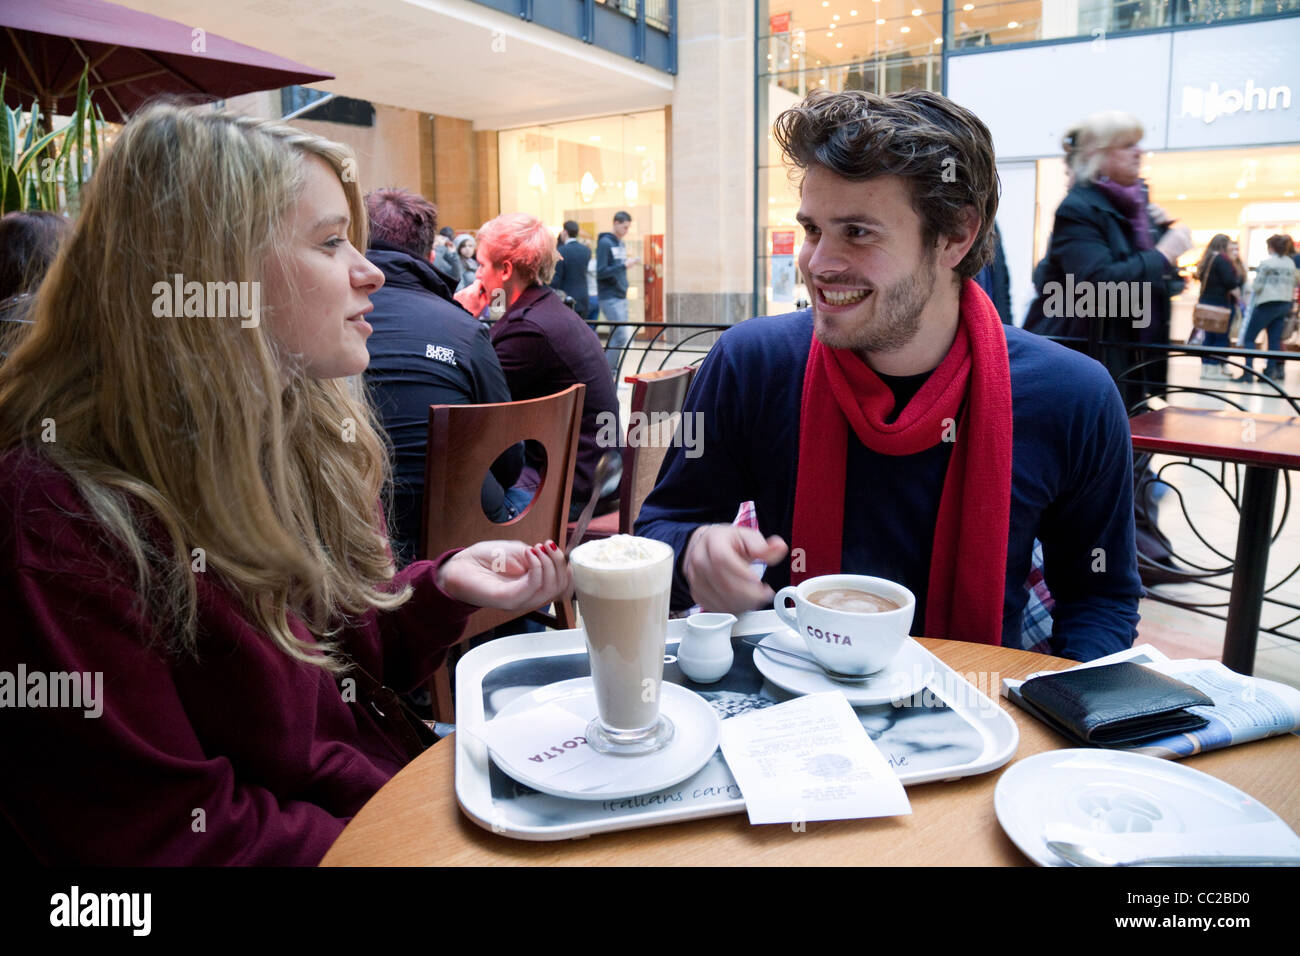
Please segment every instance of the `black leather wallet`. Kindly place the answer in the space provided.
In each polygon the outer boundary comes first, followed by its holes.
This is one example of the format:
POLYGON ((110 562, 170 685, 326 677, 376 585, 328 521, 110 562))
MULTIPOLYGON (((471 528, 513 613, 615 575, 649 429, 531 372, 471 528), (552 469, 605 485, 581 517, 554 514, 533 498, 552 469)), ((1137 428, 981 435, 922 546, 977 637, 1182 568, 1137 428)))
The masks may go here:
POLYGON ((1096 746, 1118 746, 1197 729, 1207 725, 1207 718, 1186 711, 1189 706, 1213 706, 1213 701, 1203 693, 1180 681, 1135 663, 1126 661, 1102 666, 1081 668, 1030 679, 1020 686, 1020 694, 1031 710, 1056 729, 1077 741, 1096 746))

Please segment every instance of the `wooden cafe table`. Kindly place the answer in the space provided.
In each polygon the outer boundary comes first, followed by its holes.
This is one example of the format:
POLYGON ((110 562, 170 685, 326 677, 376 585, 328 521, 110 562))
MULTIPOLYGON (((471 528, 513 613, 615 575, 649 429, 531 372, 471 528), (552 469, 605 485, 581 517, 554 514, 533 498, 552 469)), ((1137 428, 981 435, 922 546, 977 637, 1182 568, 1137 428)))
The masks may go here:
MULTIPOLYGON (((1004 699, 996 700, 1018 725, 1021 742, 1012 760, 1000 769, 956 780, 909 786, 910 816, 808 823, 804 833, 783 825, 751 826, 744 812, 704 819, 594 835, 582 839, 538 842, 511 839, 482 828, 459 811, 454 783, 455 739, 444 739, 404 768, 363 807, 324 857, 323 866, 508 865, 910 865, 1028 865, 1028 861, 1003 832, 994 813, 994 788, 1005 767, 1033 754, 1072 745, 1004 699)), ((1278 814, 1291 827, 1300 831, 1300 736, 1286 735, 1184 759, 1183 763, 1242 789, 1278 814)), ((1017 679, 1038 671, 1069 667, 1073 662, 1016 650, 944 640, 920 639, 921 643, 959 673, 986 672, 1017 679)))
POLYGON ((1244 478, 1232 585, 1226 622, 1223 663, 1236 672, 1250 675, 1253 671, 1265 584, 1279 469, 1300 469, 1300 417, 1269 415, 1224 409, 1214 410, 1173 406, 1140 414, 1129 419, 1134 450, 1209 459, 1247 466, 1244 478))

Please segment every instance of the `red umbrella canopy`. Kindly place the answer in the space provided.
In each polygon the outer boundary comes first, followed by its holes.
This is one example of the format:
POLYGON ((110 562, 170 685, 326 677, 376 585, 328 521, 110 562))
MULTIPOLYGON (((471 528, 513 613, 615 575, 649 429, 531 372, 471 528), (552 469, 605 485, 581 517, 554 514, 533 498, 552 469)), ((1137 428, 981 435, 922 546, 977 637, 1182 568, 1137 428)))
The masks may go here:
POLYGON ((240 94, 334 79, 331 75, 190 26, 98 0, 0 0, 0 68, 7 72, 4 97, 9 106, 29 106, 34 99, 40 101, 43 111, 69 114, 74 110, 77 85, 86 64, 90 65, 89 86, 107 121, 123 123, 142 102, 165 92, 203 100, 223 99, 240 94))

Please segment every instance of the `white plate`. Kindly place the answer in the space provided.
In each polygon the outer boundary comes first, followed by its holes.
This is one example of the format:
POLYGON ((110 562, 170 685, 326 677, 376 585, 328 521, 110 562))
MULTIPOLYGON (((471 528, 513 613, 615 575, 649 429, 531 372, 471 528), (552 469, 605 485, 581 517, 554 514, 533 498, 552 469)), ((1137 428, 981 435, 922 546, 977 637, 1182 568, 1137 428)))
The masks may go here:
MULTIPOLYGON (((754 648, 755 667, 773 684, 795 694, 810 694, 833 690, 842 690, 851 705, 862 706, 888 703, 912 696, 924 688, 934 674, 932 657, 910 637, 887 667, 860 684, 832 680, 810 663, 806 665, 776 654, 770 655, 754 648)), ((761 644, 809 656, 808 644, 790 628, 784 627, 764 637, 761 644)))
MULTIPOLYGON (((710 704, 697 694, 679 685, 664 681, 661 686, 661 708, 675 726, 673 738, 665 748, 653 754, 632 757, 599 755, 594 759, 608 761, 611 768, 611 783, 597 789, 576 790, 566 788, 558 778, 536 779, 529 768, 509 764, 494 751, 489 750, 490 756, 505 773, 516 780, 548 795, 581 800, 611 800, 653 793, 670 787, 693 775, 707 763, 717 749, 721 722, 710 704)), ((497 717, 507 717, 527 711, 546 703, 556 703, 588 719, 596 717, 597 707, 592 678, 583 677, 546 685, 514 699, 498 713, 497 717)))
POLYGON ((1069 866, 1045 846, 1044 828, 1050 825, 1070 825, 1115 839, 1111 834, 1133 833, 1135 841, 1149 840, 1151 834, 1188 835, 1189 839, 1220 828, 1282 823, 1272 811, 1233 786, 1174 761, 1123 751, 1095 749, 1066 749, 1035 754, 1011 766, 1001 776, 995 790, 995 813, 1006 834, 1025 855, 1041 866, 1069 866))

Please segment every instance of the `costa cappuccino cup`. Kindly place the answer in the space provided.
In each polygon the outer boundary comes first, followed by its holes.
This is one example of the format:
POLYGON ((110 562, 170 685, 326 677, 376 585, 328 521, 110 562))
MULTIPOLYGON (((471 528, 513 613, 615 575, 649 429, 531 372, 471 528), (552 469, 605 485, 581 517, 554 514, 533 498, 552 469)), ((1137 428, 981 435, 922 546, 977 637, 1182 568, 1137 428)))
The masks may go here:
POLYGON ((914 614, 915 597, 906 587, 886 579, 862 575, 836 574, 809 578, 798 585, 782 588, 774 598, 774 609, 779 617, 803 637, 811 655, 828 669, 854 675, 872 674, 888 666, 908 638, 914 614))

